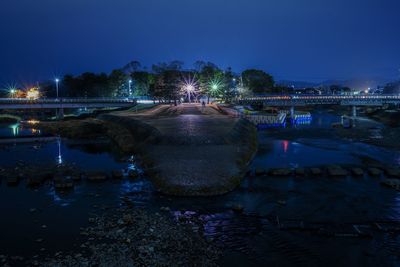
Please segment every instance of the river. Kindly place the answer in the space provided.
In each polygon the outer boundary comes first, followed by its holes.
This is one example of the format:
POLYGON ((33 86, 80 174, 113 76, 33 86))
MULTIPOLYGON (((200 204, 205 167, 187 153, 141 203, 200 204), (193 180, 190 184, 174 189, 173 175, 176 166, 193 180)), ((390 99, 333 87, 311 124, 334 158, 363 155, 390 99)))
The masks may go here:
MULTIPOLYGON (((378 231, 373 227, 376 222, 392 224, 400 221, 400 192, 380 186, 380 179, 367 176, 358 178, 300 177, 274 177, 249 175, 235 191, 219 197, 197 198, 173 198, 158 194, 146 177, 99 183, 80 182, 69 194, 59 194, 49 183, 33 190, 22 183, 15 187, 10 187, 3 181, 0 186, 0 209, 1 213, 0 254, 29 256, 53 254, 57 251, 79 249, 79 229, 88 225, 88 218, 94 214, 121 204, 121 197, 127 197, 138 207, 144 207, 155 212, 162 207, 170 207, 172 218, 184 214, 202 222, 205 235, 224 249, 224 255, 219 263, 223 266, 261 266, 270 265, 283 266, 300 265, 304 266, 321 265, 399 265, 400 236, 394 233, 378 231), (366 238, 332 234, 354 232, 354 225, 370 234, 366 238), (278 225, 307 225, 303 229, 286 227, 279 229, 278 225), (244 213, 232 211, 234 205, 243 205, 244 213)), ((382 162, 396 166, 400 164, 400 152, 337 138, 330 133, 331 123, 340 121, 339 116, 322 110, 312 112, 313 119, 309 125, 299 125, 282 129, 270 129, 259 132, 260 149, 250 168, 299 167, 311 167, 332 164, 365 166, 369 162, 382 162)), ((74 165, 85 171, 94 170, 112 171, 139 167, 135 158, 121 155, 109 144, 79 144, 64 140, 40 144, 21 144, 4 146, 0 151, 1 166, 12 166, 21 161, 31 164, 42 165, 58 163, 74 165)), ((21 129, 15 125, 0 127, 0 136, 29 135, 37 133, 32 128, 21 129)), ((382 127, 379 123, 364 121, 382 127)))

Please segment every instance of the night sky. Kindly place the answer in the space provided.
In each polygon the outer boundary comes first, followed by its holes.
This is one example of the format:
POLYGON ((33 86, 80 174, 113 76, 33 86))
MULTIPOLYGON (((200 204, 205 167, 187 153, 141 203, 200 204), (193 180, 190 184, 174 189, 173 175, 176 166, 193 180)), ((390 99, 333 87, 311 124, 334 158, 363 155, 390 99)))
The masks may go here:
POLYGON ((229 66, 238 71, 248 68, 260 68, 273 74, 278 79, 317 81, 332 79, 344 79, 381 77, 387 79, 400 79, 400 0, 199 0, 0 0, 0 84, 30 82, 61 76, 67 73, 77 74, 85 71, 108 72, 115 68, 121 67, 132 60, 139 60, 144 65, 177 59, 185 62, 189 69, 196 60, 212 61, 224 68, 229 66))

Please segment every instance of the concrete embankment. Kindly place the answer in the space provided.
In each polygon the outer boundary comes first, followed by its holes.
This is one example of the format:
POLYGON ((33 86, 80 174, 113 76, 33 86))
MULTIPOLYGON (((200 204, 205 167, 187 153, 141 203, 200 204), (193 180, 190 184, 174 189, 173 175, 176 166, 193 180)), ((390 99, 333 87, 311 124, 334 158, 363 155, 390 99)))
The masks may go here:
POLYGON ((239 185, 249 163, 257 150, 257 133, 255 127, 247 121, 222 114, 218 109, 211 107, 203 107, 194 104, 175 107, 166 105, 156 107, 150 110, 138 113, 127 111, 104 114, 94 120, 71 122, 54 125, 46 125, 46 129, 70 138, 94 137, 107 134, 125 153, 135 153, 141 157, 147 175, 153 182, 158 190, 167 194, 183 196, 207 196, 227 193, 239 185))

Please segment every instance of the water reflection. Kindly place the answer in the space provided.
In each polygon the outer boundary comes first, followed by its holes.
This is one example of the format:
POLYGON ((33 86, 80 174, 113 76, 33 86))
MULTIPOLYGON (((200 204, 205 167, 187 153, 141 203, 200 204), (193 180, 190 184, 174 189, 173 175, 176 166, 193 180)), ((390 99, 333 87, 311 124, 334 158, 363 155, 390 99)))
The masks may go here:
POLYGON ((59 165, 63 164, 63 162, 61 150, 61 139, 59 136, 57 141, 58 151, 57 162, 59 165))
POLYGON ((12 129, 12 135, 14 136, 18 136, 19 134, 19 124, 14 124, 9 127, 12 129))

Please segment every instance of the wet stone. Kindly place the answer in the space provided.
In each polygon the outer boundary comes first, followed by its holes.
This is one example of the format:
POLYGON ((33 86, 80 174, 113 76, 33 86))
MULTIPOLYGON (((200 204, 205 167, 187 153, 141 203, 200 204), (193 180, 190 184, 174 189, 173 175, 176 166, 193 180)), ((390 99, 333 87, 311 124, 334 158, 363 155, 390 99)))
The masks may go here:
POLYGON ((382 185, 393 188, 400 191, 400 180, 398 179, 386 179, 380 183, 382 184, 382 185))
POLYGON ((346 176, 348 175, 348 171, 342 168, 343 167, 336 166, 332 166, 327 168, 328 175, 334 177, 341 177, 346 176))
POLYGON ((276 176, 290 176, 292 174, 292 170, 288 168, 281 168, 279 169, 275 169, 271 171, 271 175, 276 176))
POLYGON ((254 173, 256 177, 257 176, 261 176, 266 174, 266 170, 261 168, 256 168, 254 173))
POLYGON ((364 170, 360 168, 352 168, 351 171, 354 176, 363 176, 364 174, 364 170))
POLYGON ((35 187, 39 186, 45 181, 45 177, 35 176, 31 177, 30 176, 27 180, 27 185, 30 187, 35 187))
POLYGON ((231 209, 236 212, 240 213, 243 212, 244 208, 241 204, 237 204, 233 205, 231 209))
POLYGON ((61 179, 59 178, 54 180, 54 186, 56 190, 65 190, 72 189, 74 185, 72 179, 67 178, 63 178, 61 179))
POLYGON ((14 176, 9 176, 6 178, 7 184, 7 185, 12 186, 14 186, 18 185, 20 178, 17 176, 12 175, 14 176))
POLYGON ((86 174, 87 176, 88 181, 103 181, 108 179, 106 178, 108 178, 106 173, 104 172, 100 172, 101 171, 97 172, 90 172, 86 174))
POLYGON ((120 170, 116 170, 112 171, 112 178, 115 179, 122 179, 123 177, 123 172, 120 170))
POLYGON ((369 167, 368 172, 371 176, 379 176, 383 173, 382 172, 380 169, 376 168, 370 168, 369 167))
POLYGON ((298 168, 295 170, 295 174, 298 176, 304 176, 306 173, 304 168, 298 168))
POLYGON ((133 179, 138 177, 139 176, 139 172, 136 170, 130 170, 128 174, 130 178, 134 178, 133 179))
POLYGON ((389 177, 393 177, 400 178, 400 171, 399 169, 391 168, 387 168, 385 171, 385 172, 389 177))
POLYGON ((311 168, 310 171, 312 175, 321 175, 322 174, 322 170, 319 168, 311 168))

